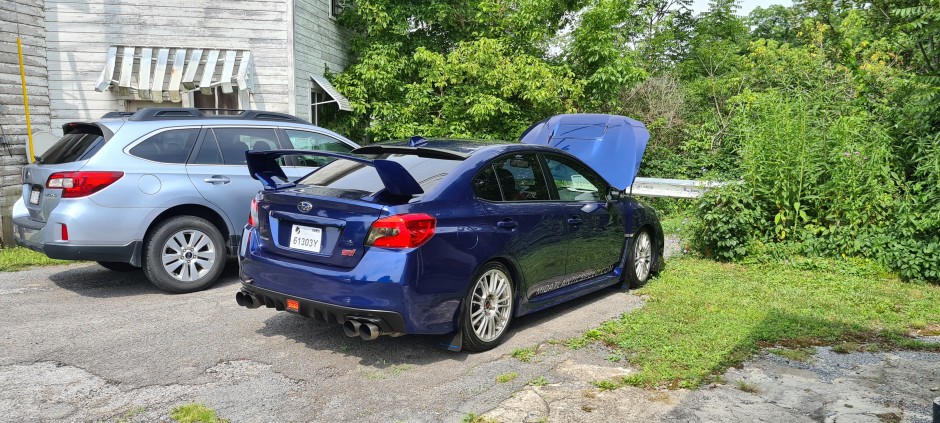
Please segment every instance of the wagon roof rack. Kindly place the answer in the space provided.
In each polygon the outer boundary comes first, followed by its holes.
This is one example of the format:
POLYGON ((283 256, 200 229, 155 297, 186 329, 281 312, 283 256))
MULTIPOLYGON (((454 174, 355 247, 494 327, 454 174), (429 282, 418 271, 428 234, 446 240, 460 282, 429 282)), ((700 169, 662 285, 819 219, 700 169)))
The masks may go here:
POLYGON ((126 119, 130 121, 184 120, 213 119, 252 120, 263 120, 311 124, 305 120, 289 114, 257 110, 223 109, 193 108, 162 107, 160 108, 147 108, 141 109, 126 119))

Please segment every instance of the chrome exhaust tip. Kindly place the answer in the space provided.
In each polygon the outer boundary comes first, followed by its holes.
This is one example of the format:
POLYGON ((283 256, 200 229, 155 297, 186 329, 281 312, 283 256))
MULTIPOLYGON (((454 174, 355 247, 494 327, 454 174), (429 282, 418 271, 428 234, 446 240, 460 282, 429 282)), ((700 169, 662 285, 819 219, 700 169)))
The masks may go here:
POLYGON ((358 321, 349 319, 350 320, 346 320, 343 324, 343 328, 345 335, 349 337, 353 337, 360 336, 360 328, 362 325, 362 323, 358 321))
POLYGON ((375 340, 380 334, 380 329, 375 324, 371 323, 362 323, 359 329, 359 334, 362 339, 368 341, 375 340))
POLYGON ((261 304, 255 296, 243 291, 237 292, 235 298, 238 305, 251 309, 260 308, 261 304))

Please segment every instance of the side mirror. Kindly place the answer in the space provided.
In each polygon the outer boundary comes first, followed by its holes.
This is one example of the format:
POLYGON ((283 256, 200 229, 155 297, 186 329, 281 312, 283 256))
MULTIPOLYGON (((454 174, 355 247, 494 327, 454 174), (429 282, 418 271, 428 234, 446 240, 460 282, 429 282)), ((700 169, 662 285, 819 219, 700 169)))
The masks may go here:
POLYGON ((621 190, 616 188, 610 187, 607 194, 607 202, 615 202, 619 201, 624 198, 624 192, 621 190))

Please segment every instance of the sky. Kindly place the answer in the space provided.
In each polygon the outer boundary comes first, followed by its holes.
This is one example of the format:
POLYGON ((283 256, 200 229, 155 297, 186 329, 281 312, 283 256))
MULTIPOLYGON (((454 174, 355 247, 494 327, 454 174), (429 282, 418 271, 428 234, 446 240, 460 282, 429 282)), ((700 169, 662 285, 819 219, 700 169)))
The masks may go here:
MULTIPOLYGON (((747 16, 755 7, 765 7, 776 4, 787 6, 792 5, 792 0, 740 0, 741 9, 739 11, 740 16, 747 16)), ((692 9, 697 14, 707 10, 709 2, 708 0, 694 0, 692 9)))

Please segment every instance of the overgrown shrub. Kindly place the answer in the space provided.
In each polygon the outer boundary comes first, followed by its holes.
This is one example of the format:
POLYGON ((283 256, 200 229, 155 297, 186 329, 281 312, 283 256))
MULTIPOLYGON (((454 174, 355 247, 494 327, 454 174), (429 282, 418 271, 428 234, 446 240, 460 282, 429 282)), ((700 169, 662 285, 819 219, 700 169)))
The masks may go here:
POLYGON ((692 248, 707 257, 725 261, 738 260, 748 253, 748 243, 757 239, 766 219, 761 206, 747 187, 741 184, 730 184, 707 192, 699 201, 695 210, 696 219, 694 219, 690 228, 692 248))

